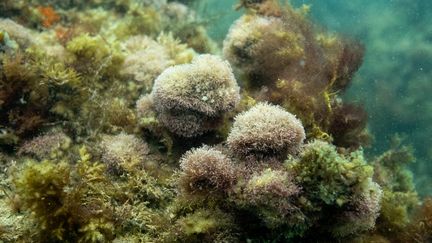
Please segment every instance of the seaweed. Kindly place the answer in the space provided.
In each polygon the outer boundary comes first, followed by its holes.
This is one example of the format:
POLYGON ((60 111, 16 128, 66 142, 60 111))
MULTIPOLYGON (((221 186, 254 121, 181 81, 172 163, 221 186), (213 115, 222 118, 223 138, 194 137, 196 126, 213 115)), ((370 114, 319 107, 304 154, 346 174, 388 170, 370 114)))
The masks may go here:
POLYGON ((30 160, 24 164, 23 170, 14 175, 13 182, 16 192, 22 203, 22 210, 29 210, 37 225, 39 239, 42 241, 46 240, 51 241, 70 241, 79 240, 85 242, 98 242, 112 239, 114 223, 111 210, 106 205, 104 201, 105 197, 101 191, 101 184, 107 183, 103 175, 104 167, 100 164, 89 161, 90 156, 84 147, 80 149, 80 158, 75 165, 70 165, 68 162, 60 160, 56 161, 45 160, 38 162, 30 160))
POLYGON ((427 242, 431 240, 431 200, 418 195, 410 169, 415 161, 413 149, 395 137, 389 150, 379 155, 369 156, 364 147, 378 148, 368 132, 368 114, 361 104, 348 102, 345 95, 363 61, 365 47, 355 40, 325 30, 309 20, 310 5, 297 7, 274 0, 239 1, 238 8, 243 8, 242 16, 233 24, 221 48, 209 37, 207 17, 193 10, 192 1, 129 0, 91 1, 32 1, 24 7, 23 1, 4 1, 0 4, 1 16, 11 19, 0 19, 0 226, 0 241, 69 242, 406 242, 427 242))

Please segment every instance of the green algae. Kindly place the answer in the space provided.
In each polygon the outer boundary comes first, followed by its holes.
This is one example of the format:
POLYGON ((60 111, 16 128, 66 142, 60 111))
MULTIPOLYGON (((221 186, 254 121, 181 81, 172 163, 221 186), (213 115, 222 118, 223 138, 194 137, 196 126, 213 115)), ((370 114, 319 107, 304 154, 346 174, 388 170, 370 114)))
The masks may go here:
POLYGON ((75 8, 59 1, 51 1, 53 11, 62 18, 51 26, 43 26, 38 9, 42 3, 36 0, 24 7, 21 2, 7 1, 0 7, 11 20, 0 19, 0 154, 2 183, 0 229, 0 239, 5 241, 42 242, 337 242, 417 240, 427 242, 430 238, 430 201, 418 197, 408 167, 414 160, 410 148, 397 144, 377 158, 368 158, 361 148, 369 142, 365 111, 359 106, 344 102, 342 93, 350 83, 362 60, 363 47, 354 41, 315 27, 308 19, 308 6, 297 9, 272 1, 239 1, 246 13, 233 26, 221 49, 208 35, 206 26, 191 8, 174 1, 129 1, 113 0, 103 3, 99 1, 77 2, 75 8), (170 88, 154 95, 153 82, 172 70, 183 70, 171 81, 170 88), (194 59, 203 57, 223 63, 227 73, 220 75, 214 65, 204 64, 191 73, 186 69, 194 59), (241 121, 242 114, 255 111, 262 101, 272 102, 278 114, 287 114, 292 121, 277 120, 274 113, 262 109, 241 121), (20 19, 16 11, 20 8, 31 16, 20 22, 17 34, 2 26, 20 19), (191 120, 202 117, 206 117, 199 133, 194 133, 191 120), (222 89, 215 86, 229 76, 230 85, 222 89), (173 131, 173 126, 191 135, 186 137, 173 131), (217 56, 221 52, 230 63, 217 56), (205 91, 212 95, 200 95, 205 91))

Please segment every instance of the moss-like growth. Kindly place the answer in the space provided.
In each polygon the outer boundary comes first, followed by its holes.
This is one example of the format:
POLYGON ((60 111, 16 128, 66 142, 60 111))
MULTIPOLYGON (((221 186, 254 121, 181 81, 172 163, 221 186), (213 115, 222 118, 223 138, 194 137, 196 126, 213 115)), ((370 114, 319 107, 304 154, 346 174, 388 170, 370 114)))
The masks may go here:
POLYGON ((352 197, 348 210, 342 211, 340 214, 336 215, 337 222, 332 225, 330 230, 333 236, 338 237, 344 237, 357 234, 360 232, 365 232, 374 229, 378 217, 380 213, 383 194, 381 187, 376 183, 369 179, 360 186, 352 197))
POLYGON ((426 198, 423 202, 421 206, 417 209, 405 235, 401 237, 400 242, 407 242, 411 241, 416 242, 428 242, 432 241, 432 198, 426 198))
POLYGON ((295 184, 294 184, 292 176, 285 170, 276 170, 268 168, 260 172, 254 173, 250 179, 243 186, 240 182, 235 189, 236 193, 232 195, 236 204, 241 208, 244 208, 248 210, 262 218, 268 228, 276 228, 284 224, 293 225, 300 222, 302 215, 298 208, 295 204, 296 198, 300 193, 301 189, 295 184))
POLYGON ((324 222, 329 225, 330 231, 337 236, 344 236, 373 228, 380 209, 381 196, 382 190, 379 185, 372 181, 373 171, 373 167, 367 164, 361 151, 345 155, 338 153, 335 146, 322 141, 316 140, 306 145, 299 159, 287 160, 287 167, 295 173, 295 182, 302 187, 304 193, 301 202, 304 212, 309 215, 312 222, 316 220, 324 222), (332 223, 327 220, 328 215, 332 215, 340 218, 332 223), (334 210, 340 213, 340 216, 336 215, 334 210))
POLYGON ((145 34, 151 36, 157 35, 160 31, 162 26, 160 14, 156 8, 152 7, 144 7, 139 5, 141 4, 137 3, 130 7, 127 13, 127 17, 121 20, 113 30, 116 36, 120 39, 124 39, 128 37, 141 34, 145 34))
POLYGON ((119 47, 114 44, 110 44, 100 36, 91 36, 87 34, 82 34, 67 42, 66 50, 73 54, 74 59, 72 64, 75 69, 80 73, 94 79, 100 79, 100 77, 114 77, 119 74, 119 69, 124 60, 123 54, 119 51, 119 47))
POLYGON ((375 173, 374 176, 376 180, 382 187, 384 192, 383 196, 381 213, 378 222, 379 222, 377 230, 383 234, 391 238, 395 237, 394 232, 403 232, 409 223, 410 221, 410 215, 419 202, 419 199, 414 187, 411 172, 405 167, 414 161, 412 150, 408 147, 400 145, 400 139, 396 138, 395 139, 391 149, 374 160, 375 173))
POLYGON ((71 242, 399 242, 431 242, 431 200, 418 198, 408 166, 413 162, 412 150, 398 144, 368 164, 361 148, 368 140, 366 125, 367 115, 361 106, 345 103, 342 98, 362 60, 364 50, 361 44, 315 27, 307 18, 308 5, 295 9, 290 4, 275 0, 241 0, 239 6, 245 8, 244 15, 233 24, 223 44, 223 54, 236 69, 236 79, 230 64, 214 53, 222 53, 208 35, 205 21, 186 3, 205 8, 205 1, 138 0, 76 0, 72 1, 52 0, 3 0, 0 4, 0 241, 71 242))
POLYGON ((342 205, 348 201, 349 194, 347 194, 349 187, 363 181, 372 176, 373 168, 365 163, 364 159, 361 153, 354 153, 346 156, 338 153, 335 146, 319 140, 307 144, 298 161, 289 161, 287 165, 296 173, 296 179, 302 186, 311 199, 316 202, 322 202, 326 204, 337 204, 342 205))
POLYGON ((38 69, 32 61, 31 56, 20 52, 13 54, 0 55, 1 68, 0 71, 0 110, 3 114, 0 118, 0 124, 4 127, 6 132, 2 135, 0 143, 9 145, 17 143, 22 138, 35 133, 47 119, 48 111, 52 103, 48 96, 48 90, 46 86, 39 85, 38 81, 38 69))
POLYGON ((23 169, 14 176, 13 182, 17 194, 22 202, 23 209, 29 211, 36 223, 36 228, 40 241, 63 241, 80 240, 84 242, 97 242, 106 241, 112 239, 114 234, 114 220, 111 213, 104 200, 104 196, 98 188, 106 183, 105 178, 103 174, 104 168, 101 164, 90 161, 90 156, 84 147, 80 151, 80 159, 75 166, 69 164, 65 161, 55 161, 45 160, 41 162, 29 161, 24 165, 23 169))
POLYGON ((163 241, 170 242, 234 242, 238 241, 235 233, 233 233, 235 227, 232 216, 217 209, 213 210, 205 209, 201 209, 178 219, 175 223, 165 235, 163 235, 163 241))

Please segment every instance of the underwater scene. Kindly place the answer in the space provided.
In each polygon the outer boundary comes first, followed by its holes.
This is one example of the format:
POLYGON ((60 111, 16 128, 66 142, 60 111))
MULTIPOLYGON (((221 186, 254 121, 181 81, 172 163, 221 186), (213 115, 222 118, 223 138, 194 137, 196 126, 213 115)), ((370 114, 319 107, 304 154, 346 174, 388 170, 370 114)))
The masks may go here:
POLYGON ((432 239, 432 2, 427 0, 324 0, 0 0, 0 242, 75 242, 92 243, 115 242, 241 242, 254 243, 279 242, 430 243, 432 239))

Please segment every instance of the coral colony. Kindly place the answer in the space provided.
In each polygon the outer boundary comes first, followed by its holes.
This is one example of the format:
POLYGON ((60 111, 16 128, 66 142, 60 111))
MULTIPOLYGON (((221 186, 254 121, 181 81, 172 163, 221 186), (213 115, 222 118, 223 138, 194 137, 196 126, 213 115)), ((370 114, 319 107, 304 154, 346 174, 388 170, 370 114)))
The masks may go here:
POLYGON ((48 1, 7 1, 0 2, 0 156, 1 174, 0 239, 5 242, 430 242, 432 238, 432 200, 418 197, 406 166, 414 160, 410 149, 397 143, 390 150, 375 158, 366 159, 361 148, 370 141, 366 126, 366 113, 360 106, 344 102, 341 97, 362 62, 363 47, 355 41, 322 31, 308 20, 308 6, 297 8, 271 0, 240 1, 238 8, 244 8, 244 15, 233 23, 221 47, 207 36, 205 27, 191 8, 175 1, 48 1))

